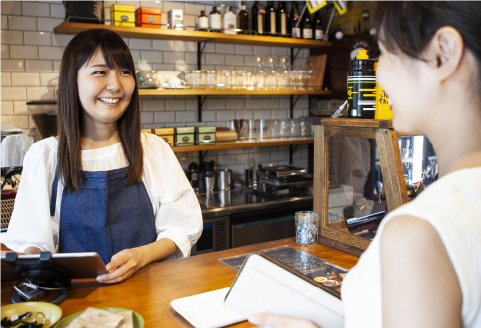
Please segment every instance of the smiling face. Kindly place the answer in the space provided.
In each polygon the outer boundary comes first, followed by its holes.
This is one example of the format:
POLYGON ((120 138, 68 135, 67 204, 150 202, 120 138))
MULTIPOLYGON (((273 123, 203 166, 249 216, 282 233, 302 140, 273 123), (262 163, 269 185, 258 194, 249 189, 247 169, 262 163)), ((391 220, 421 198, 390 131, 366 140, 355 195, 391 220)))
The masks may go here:
POLYGON ((89 131, 92 127, 107 126, 117 127, 115 123, 123 114, 129 105, 135 88, 135 81, 132 72, 124 68, 114 67, 109 68, 103 56, 102 52, 99 47, 90 59, 82 66, 78 72, 77 80, 79 97, 83 110, 83 115, 84 129, 89 131))
POLYGON ((380 41, 379 46, 382 54, 379 57, 376 75, 377 81, 384 89, 390 101, 393 114, 393 128, 399 132, 406 133, 421 133, 426 124, 432 119, 435 114, 431 111, 435 105, 436 101, 433 97, 436 93, 434 81, 434 71, 430 66, 429 61, 424 61, 411 58, 406 55, 388 52, 384 47, 380 41))

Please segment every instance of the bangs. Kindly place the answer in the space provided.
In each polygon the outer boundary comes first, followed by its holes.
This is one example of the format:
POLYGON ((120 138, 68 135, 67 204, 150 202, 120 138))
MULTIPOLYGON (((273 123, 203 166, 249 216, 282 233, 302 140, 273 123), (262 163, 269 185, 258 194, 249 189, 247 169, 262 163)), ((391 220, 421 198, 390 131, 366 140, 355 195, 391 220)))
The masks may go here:
POLYGON ((131 54, 129 49, 122 38, 116 33, 112 31, 104 29, 91 29, 80 33, 76 36, 81 38, 81 46, 77 49, 79 50, 75 69, 78 71, 84 64, 88 63, 99 48, 102 52, 103 57, 110 70, 111 69, 120 68, 128 70, 134 75, 135 73, 135 68, 131 54))

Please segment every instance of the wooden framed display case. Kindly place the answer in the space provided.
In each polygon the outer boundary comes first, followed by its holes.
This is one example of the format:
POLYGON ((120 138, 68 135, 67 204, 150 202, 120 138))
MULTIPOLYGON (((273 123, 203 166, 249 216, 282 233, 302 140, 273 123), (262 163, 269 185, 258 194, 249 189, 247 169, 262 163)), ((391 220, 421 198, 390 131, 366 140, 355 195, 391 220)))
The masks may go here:
POLYGON ((326 118, 314 121, 314 211, 320 213, 319 241, 323 243, 359 256, 368 247, 372 239, 363 234, 366 230, 357 231, 346 224, 349 210, 354 206, 357 211, 375 208, 382 203, 386 213, 408 202, 408 196, 402 159, 398 141, 398 133, 392 129, 391 121, 341 118, 334 119, 326 118))

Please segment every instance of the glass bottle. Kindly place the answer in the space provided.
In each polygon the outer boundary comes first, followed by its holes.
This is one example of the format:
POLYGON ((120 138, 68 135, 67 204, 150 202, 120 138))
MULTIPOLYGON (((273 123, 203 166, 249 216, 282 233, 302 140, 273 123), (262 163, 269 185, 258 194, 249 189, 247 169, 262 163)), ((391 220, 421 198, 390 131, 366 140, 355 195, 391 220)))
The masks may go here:
POLYGON ((201 31, 208 31, 209 25, 208 17, 205 15, 205 11, 203 10, 202 10, 200 15, 198 18, 198 30, 201 31))
POLYGON ((305 39, 312 39, 313 37, 312 25, 312 21, 311 14, 306 10, 304 14, 302 25, 302 38, 305 39))
POLYGON ((265 29, 267 33, 276 33, 276 12, 274 6, 273 1, 268 1, 268 5, 266 8, 266 20, 265 29))
POLYGON ((287 32, 287 16, 283 1, 279 1, 279 5, 277 11, 277 15, 276 20, 277 26, 276 30, 278 34, 279 32, 282 36, 286 36, 287 32))
POLYGON ((242 1, 240 7, 240 11, 238 15, 238 28, 244 31, 250 30, 249 29, 249 15, 246 9, 246 2, 244 1, 242 1))
POLYGON ((253 30, 257 32, 257 34, 261 35, 264 34, 265 30, 265 25, 264 27, 265 21, 266 11, 258 1, 255 1, 254 5, 252 9, 252 14, 253 30))
POLYGON ((299 17, 299 15, 296 2, 292 2, 292 6, 290 18, 291 26, 291 30, 292 38, 301 38, 301 28, 300 24, 298 27, 299 17))
POLYGON ((321 16, 319 11, 318 10, 315 14, 314 23, 314 36, 315 40, 323 40, 323 36, 324 32, 322 23, 321 19, 320 15, 321 16))
POLYGON ((214 6, 212 11, 210 12, 209 17, 209 27, 211 32, 221 32, 221 15, 219 11, 217 10, 217 6, 214 6))

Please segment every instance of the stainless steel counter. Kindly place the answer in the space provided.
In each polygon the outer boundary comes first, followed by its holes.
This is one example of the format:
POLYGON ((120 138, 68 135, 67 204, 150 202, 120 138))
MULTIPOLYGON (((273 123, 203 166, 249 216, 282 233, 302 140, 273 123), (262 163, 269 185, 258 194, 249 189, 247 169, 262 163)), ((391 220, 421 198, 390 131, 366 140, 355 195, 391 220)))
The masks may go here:
POLYGON ((308 193, 302 193, 294 195, 287 195, 277 196, 264 194, 254 195, 251 189, 235 189, 233 190, 223 190, 212 192, 204 192, 197 195, 199 202, 201 206, 202 212, 204 218, 210 218, 242 213, 271 209, 285 206, 307 204, 312 203, 313 199, 312 195, 308 193))

